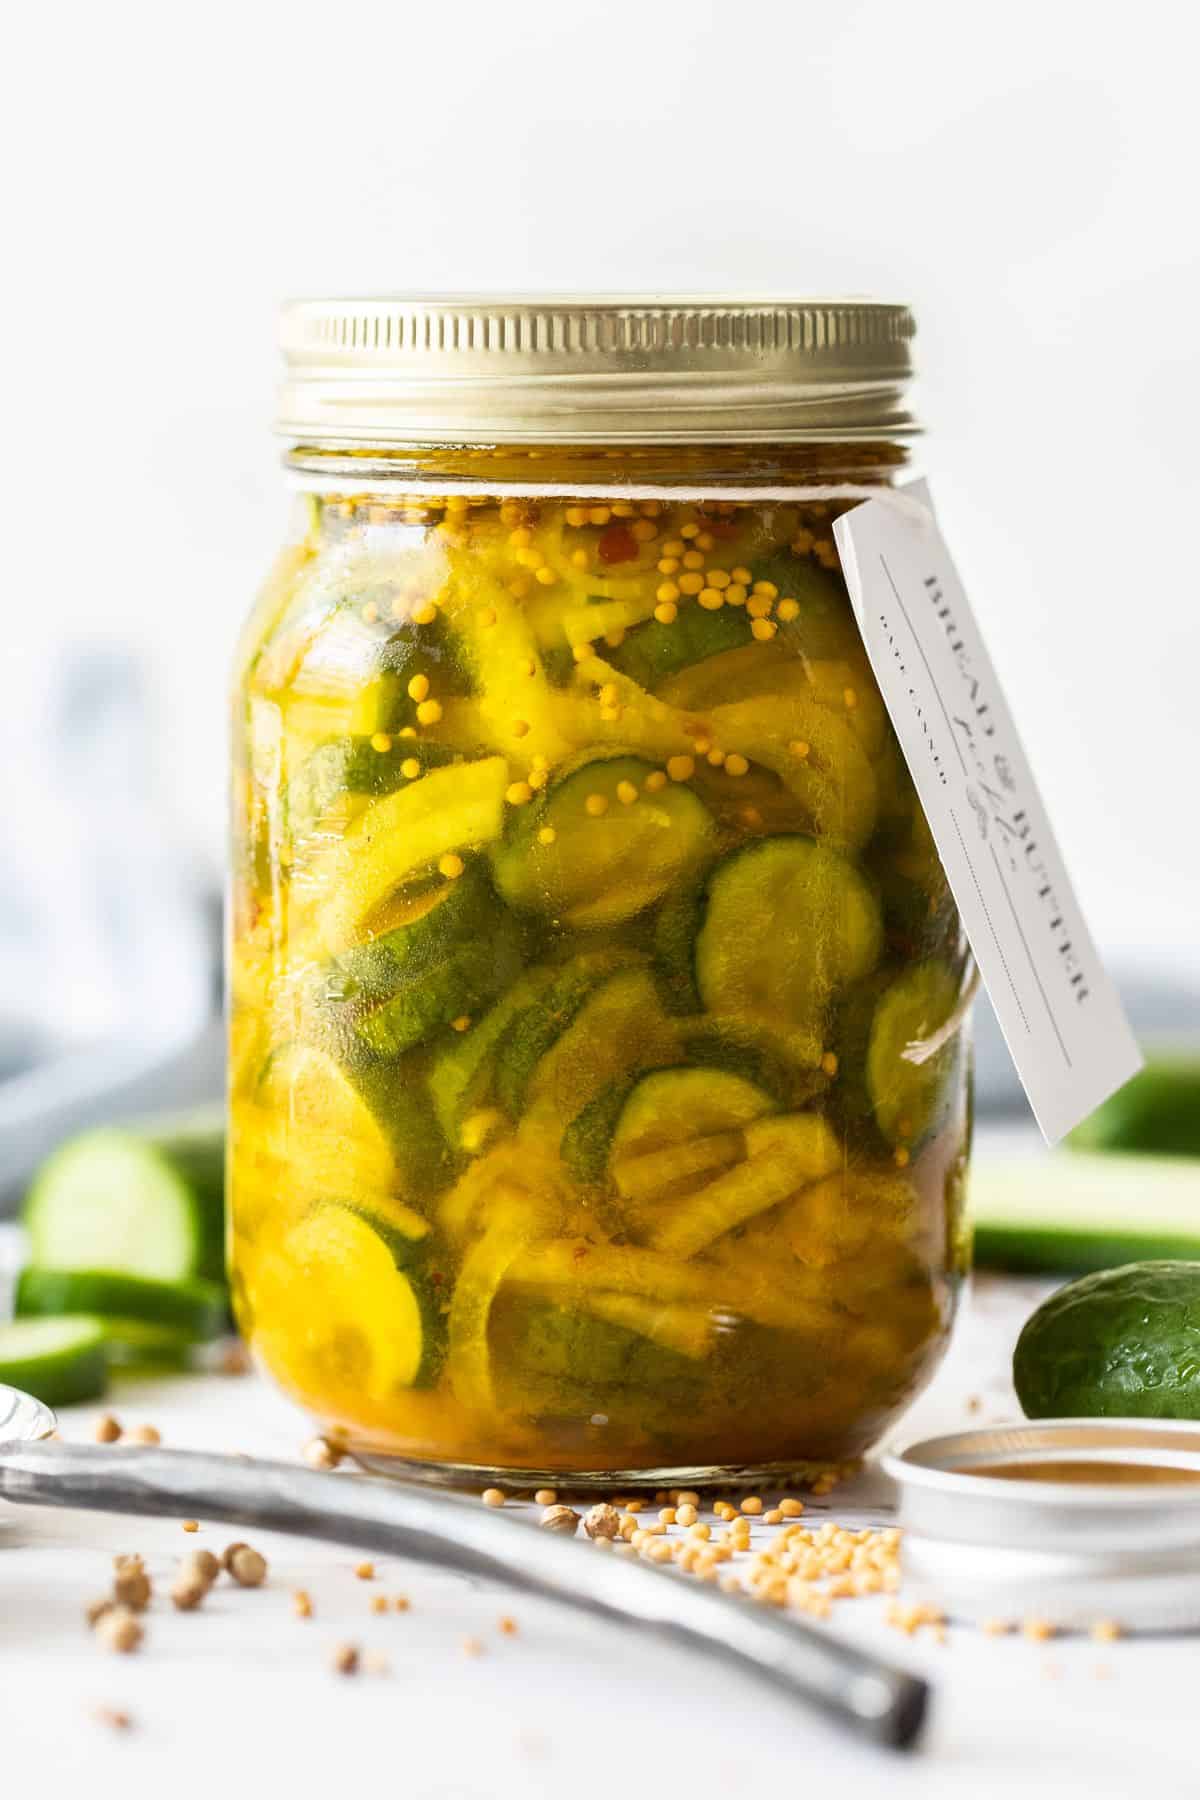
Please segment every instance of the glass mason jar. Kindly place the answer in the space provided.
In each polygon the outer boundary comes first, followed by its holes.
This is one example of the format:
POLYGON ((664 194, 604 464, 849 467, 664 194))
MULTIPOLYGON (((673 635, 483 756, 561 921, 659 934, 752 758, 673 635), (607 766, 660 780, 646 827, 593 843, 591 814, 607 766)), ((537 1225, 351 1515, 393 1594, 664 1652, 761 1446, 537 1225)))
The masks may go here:
POLYGON ((968 1144, 968 953, 944 874, 855 628, 830 529, 839 511, 887 490, 907 468, 910 315, 865 303, 307 302, 286 311, 283 429, 299 498, 294 532, 255 610, 241 649, 234 713, 231 1083, 232 1256, 239 1321, 262 1362, 336 1441, 452 1479, 643 1481, 825 1470, 861 1453, 926 1380, 945 1346, 966 1251, 960 1203, 968 1144))

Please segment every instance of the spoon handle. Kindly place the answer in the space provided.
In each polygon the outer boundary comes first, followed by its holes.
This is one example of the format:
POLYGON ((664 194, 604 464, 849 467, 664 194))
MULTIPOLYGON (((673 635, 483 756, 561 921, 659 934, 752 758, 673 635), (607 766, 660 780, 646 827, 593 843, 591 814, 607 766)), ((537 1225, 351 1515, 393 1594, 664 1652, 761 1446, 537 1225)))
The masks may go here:
POLYGON ((0 1493, 12 1502, 156 1516, 213 1518, 400 1556, 504 1583, 611 1622, 637 1625, 663 1640, 762 1679, 859 1736, 896 1749, 912 1745, 924 1719, 929 1693, 926 1682, 809 1624, 631 1557, 596 1553, 594 1548, 485 1509, 477 1501, 368 1477, 336 1477, 275 1462, 155 1448, 82 1446, 44 1442, 0 1446, 0 1493))

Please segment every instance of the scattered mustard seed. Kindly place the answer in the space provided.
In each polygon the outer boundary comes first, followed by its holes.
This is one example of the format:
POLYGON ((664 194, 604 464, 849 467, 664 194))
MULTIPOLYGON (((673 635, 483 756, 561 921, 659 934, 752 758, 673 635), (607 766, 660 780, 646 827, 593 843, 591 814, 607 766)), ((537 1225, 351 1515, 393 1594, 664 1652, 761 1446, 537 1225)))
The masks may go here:
POLYGON ((95 1441, 105 1444, 115 1443, 120 1440, 123 1434, 119 1421, 112 1414, 104 1414, 96 1423, 93 1434, 95 1441))
POLYGON ((341 1643, 334 1648, 331 1660, 334 1671, 345 1676, 357 1674, 360 1664, 360 1654, 357 1646, 349 1643, 341 1643))
POLYGON ((489 1487, 483 1491, 481 1498, 484 1505, 491 1507, 502 1507, 506 1501, 506 1496, 503 1490, 496 1487, 489 1487))

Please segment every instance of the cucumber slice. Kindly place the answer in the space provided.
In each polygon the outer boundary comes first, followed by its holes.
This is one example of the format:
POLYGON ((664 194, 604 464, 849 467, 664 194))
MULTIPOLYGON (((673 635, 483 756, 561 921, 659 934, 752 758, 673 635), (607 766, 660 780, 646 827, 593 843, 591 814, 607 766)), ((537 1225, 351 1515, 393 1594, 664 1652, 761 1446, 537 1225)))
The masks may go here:
POLYGON ((638 758, 616 756, 590 762, 557 783, 533 805, 518 810, 505 841, 491 852, 497 889, 512 906, 541 913, 574 930, 615 925, 628 920, 656 902, 677 882, 710 856, 714 847, 714 821, 700 800, 683 783, 672 783, 655 793, 643 790, 655 766, 638 758), (637 796, 627 805, 622 797, 631 792, 637 796), (543 843, 543 834, 553 831, 553 839, 543 843))
POLYGON ((833 844, 854 851, 866 844, 876 826, 881 791, 874 767, 845 710, 842 714, 805 692, 776 694, 712 706, 706 715, 713 739, 727 752, 736 750, 780 778, 813 833, 833 844))
POLYGON ((497 904, 478 866, 459 877, 412 897, 399 912, 394 904, 381 921, 382 935, 341 955, 330 967, 323 984, 325 1010, 343 1039, 349 1027, 351 1061, 354 1043, 379 1057, 394 1058, 428 1040, 454 1020, 486 1004, 515 979, 523 959, 519 927, 497 904))
POLYGON ((556 972, 531 1004, 522 1009, 501 1034, 496 1047, 496 1090, 501 1103, 512 1119, 518 1119, 524 1109, 528 1085, 539 1063, 573 1022, 595 989, 617 970, 633 960, 617 951, 583 952, 556 972))
POLYGON ((501 916, 490 941, 454 945, 443 958, 404 982, 390 997, 364 1015, 355 1025, 356 1035, 373 1053, 391 1059, 418 1045, 427 1042, 455 1020, 485 1006, 515 978, 522 961, 519 929, 510 917, 501 916))
POLYGON ((689 1063, 737 1075, 770 1095, 785 1110, 798 1110, 828 1085, 819 1066, 819 1048, 799 1040, 787 1041, 765 1025, 728 1018, 689 1022, 681 1044, 689 1063), (805 1060, 797 1060, 802 1049, 809 1051, 805 1060))
POLYGON ((699 1013, 702 1005, 695 978, 694 947, 704 918, 705 884, 701 877, 678 883, 665 895, 656 915, 654 934, 654 952, 666 1004, 672 1012, 682 1015, 699 1013))
POLYGON ((103 1394, 107 1385, 108 1361, 104 1326, 94 1318, 74 1316, 70 1317, 24 1319, 0 1326, 0 1383, 23 1390, 46 1405, 56 1407, 94 1399, 103 1394))
POLYGON ((219 1336, 226 1327, 227 1303, 224 1289, 214 1283, 199 1280, 172 1282, 152 1280, 102 1269, 60 1269, 29 1265, 19 1275, 15 1292, 15 1312, 18 1317, 57 1317, 74 1314, 92 1315, 101 1319, 112 1336, 122 1337, 122 1324, 151 1328, 180 1343, 200 1343, 219 1336))
MULTIPOLYGON (((639 1416, 691 1409, 698 1401, 706 1377, 700 1362, 706 1346, 696 1347, 696 1334, 707 1322, 697 1318, 683 1351, 640 1329, 660 1308, 638 1301, 612 1320, 582 1310, 574 1299, 564 1303, 509 1301, 497 1308, 493 1331, 498 1385, 508 1406, 523 1413, 569 1416, 602 1408, 612 1414, 627 1406, 639 1416)), ((605 1296, 621 1312, 621 1296, 605 1296)))
POLYGON ((880 907, 872 889, 855 866, 832 849, 804 836, 781 836, 762 840, 731 853, 709 877, 705 915, 695 949, 697 984, 705 1006, 713 1013, 756 1018, 785 1037, 807 1036, 821 1044, 827 1007, 838 989, 872 971, 883 947, 880 907))
POLYGON ((454 1160, 430 1110, 424 1058, 414 1054, 381 1064, 354 1059, 345 1062, 315 1043, 285 1045, 271 1054, 257 1084, 252 1109, 235 1108, 234 1121, 238 1136, 237 1169, 239 1213, 248 1189, 279 1187, 298 1200, 391 1196, 397 1190, 422 1196, 448 1179, 454 1160))
MULTIPOLYGON (((247 1160, 261 1149, 277 1157, 291 1171, 290 1181, 300 1179, 306 1192, 314 1195, 388 1191, 395 1185, 396 1173, 391 1144, 381 1119, 336 1057, 315 1044, 291 1043, 272 1051, 262 1071, 253 1097, 263 1116, 254 1118, 243 1149, 247 1160)), ((240 1120, 235 1116, 237 1151, 235 1167, 241 1177, 243 1150, 240 1120)))
POLYGON ((770 1095, 736 1075, 713 1069, 678 1068, 653 1072, 641 1078, 622 1111, 613 1138, 613 1156, 639 1155, 710 1133, 736 1129, 776 1109, 770 1095))
POLYGON ((27 1196, 23 1215, 34 1263, 63 1270, 99 1268, 166 1281, 182 1281, 196 1276, 221 1277, 224 1200, 223 1131, 199 1131, 174 1137, 118 1128, 99 1128, 68 1141, 42 1165, 27 1196))
POLYGON ((968 1178, 969 1209, 974 1219, 976 1264, 1031 1273, 1081 1273, 1139 1261, 1173 1258, 1200 1260, 1200 1214, 1195 1167, 1180 1160, 1128 1154, 1063 1151, 1036 1156, 982 1155, 973 1161, 968 1178))
POLYGON ((938 1040, 953 1019, 962 994, 962 983, 944 963, 928 962, 906 970, 885 990, 874 1008, 865 1060, 866 1086, 878 1127, 888 1142, 913 1146, 923 1142, 950 1101, 951 1084, 958 1056, 956 1033, 940 1044, 938 1040))
POLYGON ((709 1247, 728 1232, 812 1183, 833 1173, 843 1162, 842 1148, 832 1129, 819 1115, 805 1113, 758 1118, 743 1130, 748 1159, 657 1215, 646 1237, 652 1249, 686 1259, 709 1247))
POLYGON ((422 774, 453 761, 456 754, 449 746, 395 736, 386 750, 378 749, 378 737, 357 735, 334 738, 318 745, 288 785, 286 806, 289 827, 294 837, 303 837, 319 829, 349 824, 354 804, 383 797, 410 785, 411 776, 404 772, 403 764, 418 763, 422 774))
POLYGON ((497 1046, 516 1017, 544 991, 553 978, 553 970, 543 966, 526 971, 472 1028, 434 1055, 429 1074, 429 1088, 437 1117, 448 1144, 458 1146, 465 1117, 486 1101, 493 1081, 497 1046))
POLYGON ((564 1126, 606 1086, 625 1072, 673 1062, 678 1059, 678 1041, 674 1025, 659 1008, 653 976, 646 968, 634 967, 617 971, 596 987, 568 1028, 561 1033, 534 1070, 528 1083, 527 1100, 561 1134, 564 1126))
POLYGON ((373 1401, 383 1400, 403 1389, 429 1385, 436 1378, 445 1351, 444 1321, 429 1259, 429 1239, 415 1241, 394 1230, 380 1232, 367 1217, 342 1205, 322 1205, 287 1232, 276 1273, 281 1289, 267 1305, 257 1297, 257 1338, 270 1367, 295 1380, 301 1392, 326 1392, 331 1384, 350 1387, 373 1401))
POLYGON ((664 624, 652 619, 630 632, 618 649, 605 651, 605 658, 619 671, 646 689, 653 689, 683 668, 752 642, 752 622, 742 608, 724 607, 712 612, 694 605, 683 605, 673 623, 664 624))
POLYGON ((500 837, 504 822, 504 802, 509 767, 504 757, 495 756, 435 769, 404 788, 373 802, 340 840, 319 869, 323 898, 319 903, 317 919, 320 938, 329 952, 341 952, 368 928, 373 913, 384 905, 402 885, 432 868, 441 855, 483 846, 500 837))
POLYGON ((492 1354, 489 1341, 493 1307, 514 1263, 528 1244, 535 1213, 518 1191, 501 1188, 492 1196, 493 1213, 482 1235, 466 1252, 459 1270, 449 1311, 449 1372, 456 1400, 466 1411, 493 1421, 497 1409, 492 1354))

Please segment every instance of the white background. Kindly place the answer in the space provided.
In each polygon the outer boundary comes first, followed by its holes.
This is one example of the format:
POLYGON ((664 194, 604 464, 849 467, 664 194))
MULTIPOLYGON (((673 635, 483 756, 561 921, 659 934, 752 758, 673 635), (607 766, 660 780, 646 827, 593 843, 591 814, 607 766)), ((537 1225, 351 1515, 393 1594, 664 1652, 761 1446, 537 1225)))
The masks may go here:
POLYGON ((1200 625, 1193 545, 1195 419, 1200 411, 1200 256, 1195 9, 1184 4, 862 3, 540 0, 513 5, 306 4, 26 6, 6 25, 0 135, 8 274, 3 285, 4 605, 17 680, 65 636, 137 641, 152 668, 161 737, 158 769, 180 844, 215 873, 222 853, 223 688, 233 635, 283 526, 282 490, 271 435, 274 306, 287 294, 427 288, 865 291, 908 298, 918 309, 931 468, 941 511, 1028 741, 1085 904, 1104 943, 1149 957, 1196 955, 1200 838, 1193 825, 1200 625))

